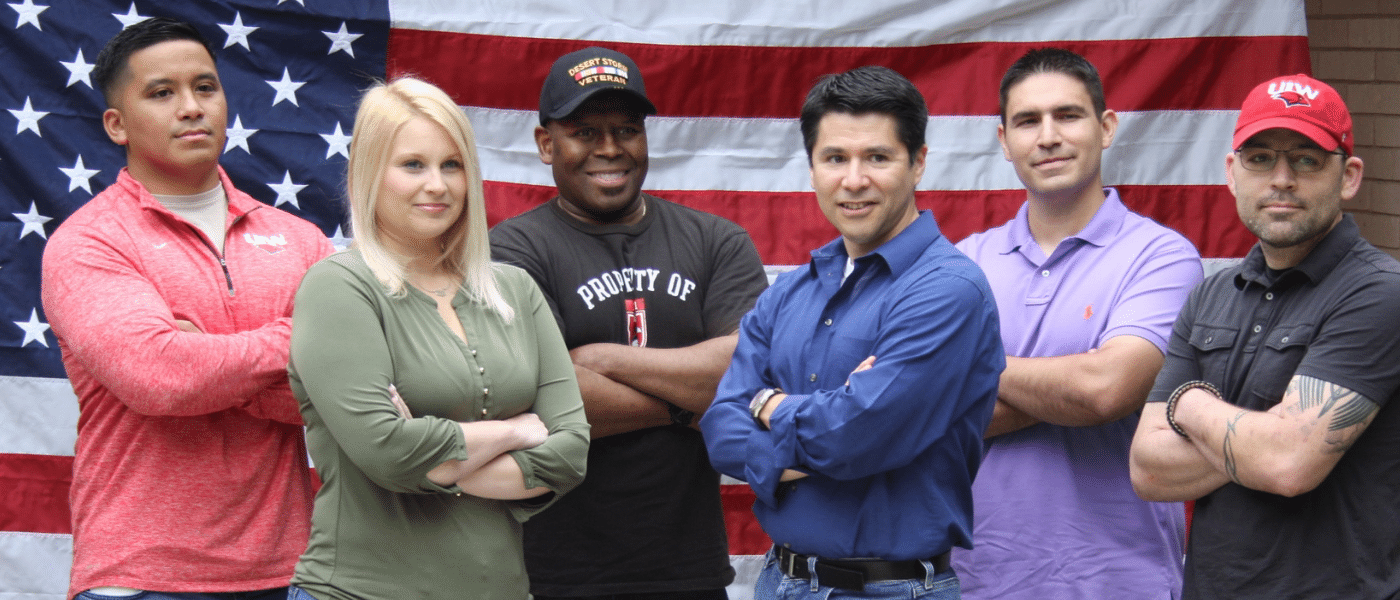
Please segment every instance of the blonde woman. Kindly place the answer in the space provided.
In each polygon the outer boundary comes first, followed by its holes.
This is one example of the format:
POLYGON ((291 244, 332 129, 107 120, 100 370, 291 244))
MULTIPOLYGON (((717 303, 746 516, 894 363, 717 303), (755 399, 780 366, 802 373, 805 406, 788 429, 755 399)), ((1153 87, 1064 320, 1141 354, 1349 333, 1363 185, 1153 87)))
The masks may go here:
POLYGON ((407 77, 369 90, 360 102, 348 164, 348 191, 355 245, 313 266, 296 296, 290 365, 291 383, 305 417, 309 451, 325 484, 316 497, 309 547, 297 565, 290 597, 323 600, 427 598, 527 598, 528 582, 523 565, 520 523, 583 480, 589 435, 573 368, 551 311, 538 288, 522 270, 489 262, 482 184, 471 125, 454 102, 437 87, 407 77))

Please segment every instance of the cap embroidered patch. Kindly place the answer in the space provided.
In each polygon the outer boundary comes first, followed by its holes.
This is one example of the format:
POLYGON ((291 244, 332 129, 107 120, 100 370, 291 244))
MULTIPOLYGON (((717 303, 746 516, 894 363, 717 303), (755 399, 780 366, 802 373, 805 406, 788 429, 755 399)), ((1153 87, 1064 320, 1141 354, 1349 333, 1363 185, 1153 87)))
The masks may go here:
POLYGON ((1271 97, 1284 103, 1284 107, 1305 106, 1311 106, 1311 100, 1316 98, 1321 93, 1310 86, 1289 80, 1270 82, 1268 92, 1271 97))
POLYGON ((628 77, 628 70, 626 66, 618 61, 607 58, 594 58, 582 62, 569 69, 569 73, 580 86, 585 86, 597 83, 611 83, 626 85, 628 77))

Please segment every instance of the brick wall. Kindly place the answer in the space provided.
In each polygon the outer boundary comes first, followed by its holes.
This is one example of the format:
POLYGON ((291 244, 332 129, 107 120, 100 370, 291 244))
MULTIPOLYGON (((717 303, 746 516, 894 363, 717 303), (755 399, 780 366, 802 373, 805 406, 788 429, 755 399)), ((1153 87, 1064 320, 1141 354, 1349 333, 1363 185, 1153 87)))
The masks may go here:
POLYGON ((1357 197, 1344 205, 1344 210, 1354 215, 1364 236, 1375 245, 1400 259, 1400 0, 1306 0, 1307 25, 1314 76, 1334 86, 1348 104, 1354 119, 1356 153, 1365 163, 1363 184, 1357 197))

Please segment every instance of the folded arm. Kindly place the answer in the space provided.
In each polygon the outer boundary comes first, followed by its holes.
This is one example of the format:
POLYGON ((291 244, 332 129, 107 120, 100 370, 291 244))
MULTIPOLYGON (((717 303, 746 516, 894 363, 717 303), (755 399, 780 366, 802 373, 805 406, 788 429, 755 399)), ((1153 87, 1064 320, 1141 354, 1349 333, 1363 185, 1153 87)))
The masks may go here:
POLYGON ((198 321, 194 316, 176 314, 151 281, 117 250, 95 240, 75 237, 81 232, 74 232, 69 236, 57 236, 46 251, 43 271, 45 312, 55 333, 63 339, 73 359, 133 411, 152 416, 189 416, 212 413, 240 406, 264 389, 284 380, 291 320, 287 317, 276 319, 251 330, 225 333, 183 331, 178 321, 198 321))
POLYGON ((1090 426, 1116 421, 1140 409, 1164 360, 1163 354, 1152 342, 1134 335, 1119 335, 1108 340, 1100 347, 1089 352, 1063 356, 1032 358, 1007 357, 1007 366, 1000 379, 998 408, 988 433, 1012 431, 1015 424, 1029 424, 1026 418, 1066 426, 1090 426))
POLYGON ((1282 400, 1268 411, 1253 411, 1230 404, 1203 389, 1193 389, 1182 395, 1176 407, 1175 418, 1205 460, 1232 481, 1249 488, 1286 496, 1295 496, 1313 490, 1324 480, 1343 455, 1370 424, 1379 408, 1378 404, 1353 390, 1308 376, 1295 375, 1290 382, 1282 400))
POLYGON ((642 393, 701 415, 709 408, 720 379, 728 366, 738 339, 737 334, 718 337, 683 348, 650 348, 608 343, 590 344, 574 348, 570 353, 575 364, 642 393))

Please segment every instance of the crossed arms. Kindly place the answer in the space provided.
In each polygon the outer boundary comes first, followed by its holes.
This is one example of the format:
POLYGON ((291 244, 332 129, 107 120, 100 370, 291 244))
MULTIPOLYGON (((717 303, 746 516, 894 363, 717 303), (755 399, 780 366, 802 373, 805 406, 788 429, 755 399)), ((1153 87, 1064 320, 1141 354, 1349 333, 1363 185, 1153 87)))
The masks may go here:
POLYGON ((1197 499, 1232 481, 1248 488, 1286 496, 1295 496, 1316 489, 1375 417, 1379 404, 1348 388, 1309 376, 1293 375, 1281 401, 1265 412, 1237 407, 1203 389, 1190 389, 1179 398, 1173 418, 1189 437, 1184 438, 1171 429, 1166 418, 1166 402, 1149 403, 1144 410, 1130 453, 1130 471, 1135 491, 1146 500, 1176 501, 1197 499))

